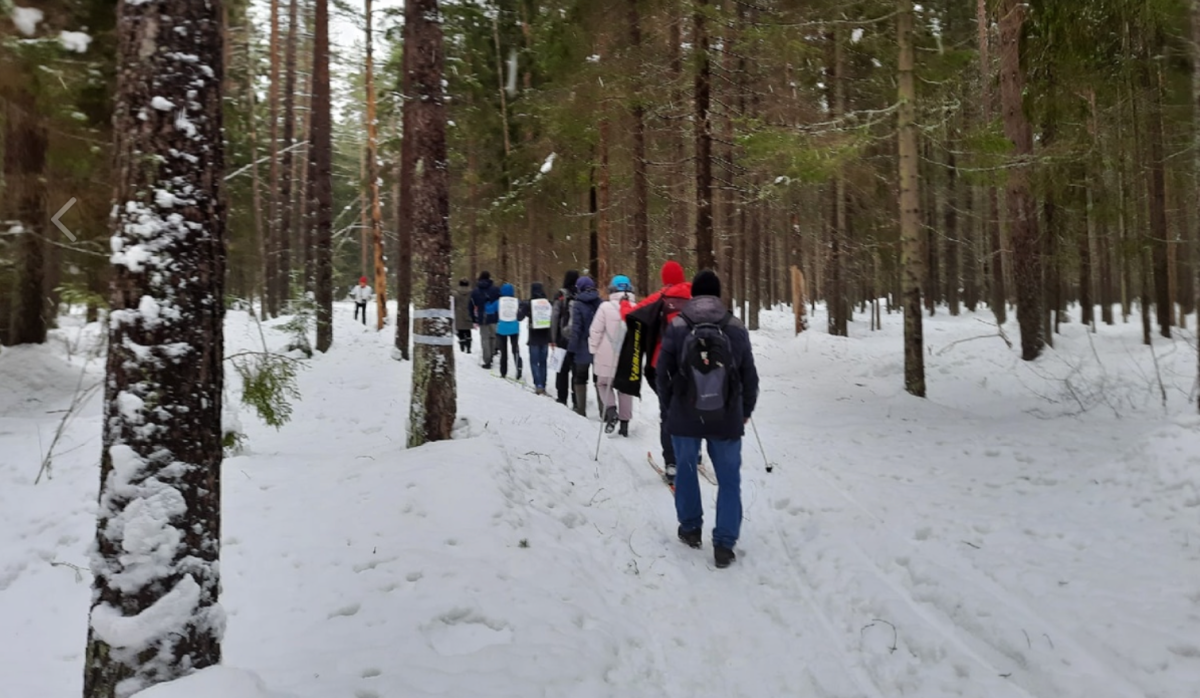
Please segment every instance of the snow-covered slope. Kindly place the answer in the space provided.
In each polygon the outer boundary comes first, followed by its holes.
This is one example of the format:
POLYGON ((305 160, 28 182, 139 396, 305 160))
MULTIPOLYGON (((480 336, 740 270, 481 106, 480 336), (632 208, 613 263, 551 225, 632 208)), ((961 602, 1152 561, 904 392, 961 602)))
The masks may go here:
MULTIPOLYGON (((746 512, 738 563, 715 571, 709 546, 696 552, 677 542, 671 497, 646 463, 646 451, 658 449, 654 401, 639 402, 631 439, 600 437, 600 461, 593 460, 600 425, 480 369, 475 356, 459 355, 460 433, 456 441, 404 450, 409 366, 390 360, 390 339, 351 322, 351 307, 338 307, 335 350, 310 362, 291 424, 276 432, 243 411, 247 450, 225 461, 223 603, 229 612, 225 663, 254 673, 223 669, 149 691, 155 698, 509 696, 881 696, 1200 697, 1200 421, 1186 402, 1194 381, 1195 351, 1185 339, 1156 345, 1158 372, 1135 323, 1104 328, 1091 340, 1079 325, 1066 325, 1057 348, 1032 367, 1019 361, 984 315, 926 320, 929 400, 903 393, 899 316, 887 316, 881 333, 856 323, 848 340, 814 331, 793 339, 786 313, 768 313, 754 341, 765 390, 755 419, 774 472, 768 475, 752 434, 744 443, 743 496, 746 512)), ((22 347, 0 353, 0 682, 0 695, 58 698, 79 695, 89 576, 53 562, 85 567, 98 477, 99 399, 93 399, 57 444, 52 480, 32 485, 44 450, 79 381, 81 359, 66 359, 61 340, 52 353, 22 347)), ((229 351, 255 347, 259 330, 241 313, 228 322, 229 351)), ((709 522, 714 490, 704 483, 709 522)), ((98 361, 84 377, 99 379, 98 361)))

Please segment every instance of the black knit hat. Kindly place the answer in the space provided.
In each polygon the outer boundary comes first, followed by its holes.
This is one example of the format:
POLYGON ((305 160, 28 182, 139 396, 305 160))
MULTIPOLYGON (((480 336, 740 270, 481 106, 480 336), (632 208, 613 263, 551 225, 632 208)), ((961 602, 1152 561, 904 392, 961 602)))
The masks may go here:
POLYGON ((703 270, 696 275, 692 282, 692 297, 705 296, 710 296, 721 297, 721 284, 719 278, 716 273, 710 270, 703 270))

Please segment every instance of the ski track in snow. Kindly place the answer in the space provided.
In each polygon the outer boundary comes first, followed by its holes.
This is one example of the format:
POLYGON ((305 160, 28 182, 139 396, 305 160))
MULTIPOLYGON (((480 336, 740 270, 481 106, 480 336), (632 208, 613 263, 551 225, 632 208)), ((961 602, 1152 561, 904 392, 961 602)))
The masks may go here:
MULTIPOLYGON (((743 443, 743 531, 738 560, 730 570, 714 569, 710 536, 716 489, 702 480, 706 516, 705 547, 695 551, 678 542, 671 495, 644 460, 647 449, 657 453, 657 406, 650 392, 636 407, 631 439, 602 435, 599 462, 593 460, 599 422, 578 415, 478 367, 479 354, 457 356, 460 399, 456 440, 405 450, 410 365, 389 359, 393 327, 379 334, 352 321, 352 305, 338 304, 334 350, 307 363, 292 423, 275 432, 241 407, 246 452, 226 459, 223 475, 223 603, 229 614, 224 660, 253 674, 226 669, 155 691, 156 698, 205 698, 453 696, 714 696, 1078 698, 1200 698, 1200 421, 1185 400, 1195 373, 1190 338, 1155 348, 1172 401, 1164 416, 1135 324, 1100 329, 1094 350, 1079 326, 1067 325, 1058 347, 1033 368, 1022 363, 974 317, 926 319, 930 400, 903 395, 899 316, 885 316, 885 331, 867 334, 856 322, 849 340, 813 331, 793 339, 785 313, 764 313, 764 329, 752 337, 764 388, 755 419, 776 471, 767 475, 752 430, 743 443)), ((98 330, 66 318, 49 351, 20 347, 0 352, 0 626, 9 630, 0 657, 0 684, 17 696, 78 696, 89 591, 85 567, 94 524, 101 401, 94 395, 57 445, 52 479, 34 487, 37 465, 80 378, 79 346, 98 330)), ((259 348, 259 329, 242 313, 229 313, 227 351, 259 348)), ((264 331, 272 348, 288 341, 270 322, 264 331)), ((102 361, 84 371, 86 381, 102 379, 102 361)))

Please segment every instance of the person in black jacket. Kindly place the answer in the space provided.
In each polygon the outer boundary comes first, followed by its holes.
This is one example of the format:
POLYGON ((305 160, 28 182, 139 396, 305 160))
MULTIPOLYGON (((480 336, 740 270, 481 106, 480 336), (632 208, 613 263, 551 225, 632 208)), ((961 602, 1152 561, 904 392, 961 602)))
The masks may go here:
MULTIPOLYGON (((551 352, 559 347, 567 350, 570 339, 566 336, 570 321, 570 308, 575 296, 575 287, 580 274, 577 270, 568 270, 564 276, 563 285, 554 298, 550 343, 551 352)), ((568 352, 556 377, 557 402, 566 406, 568 396, 574 384, 572 378, 574 367, 574 356, 568 352)))
POLYGON ((499 319, 498 315, 500 291, 494 284, 488 271, 483 271, 479 276, 476 288, 471 295, 471 315, 473 320, 480 332, 481 346, 483 357, 483 368, 490 369, 498 348, 496 342, 496 332, 499 319))
POLYGON ((677 467, 675 500, 679 524, 678 537, 692 547, 700 548, 702 538, 703 510, 697 472, 697 466, 702 440, 707 442, 709 455, 718 481, 716 524, 712 533, 715 563, 718 568, 727 567, 736 558, 733 548, 739 538, 742 515, 740 492, 741 447, 745 424, 749 421, 757 402, 759 382, 748 332, 742 323, 729 312, 720 299, 720 280, 713 271, 701 271, 692 282, 692 298, 669 326, 663 339, 656 378, 661 411, 675 451, 677 467), (731 372, 730 380, 723 384, 724 402, 717 401, 720 417, 703 418, 700 403, 714 388, 706 385, 698 392, 695 387, 703 380, 694 363, 701 355, 694 350, 700 325, 710 334, 712 325, 719 326, 729 350, 725 370, 731 372))

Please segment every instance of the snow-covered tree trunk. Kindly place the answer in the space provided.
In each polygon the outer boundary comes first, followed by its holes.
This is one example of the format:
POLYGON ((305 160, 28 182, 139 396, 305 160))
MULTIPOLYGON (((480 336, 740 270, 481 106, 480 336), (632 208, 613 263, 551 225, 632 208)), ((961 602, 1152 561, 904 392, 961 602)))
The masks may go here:
POLYGON ((921 250, 921 227, 918 154, 915 100, 916 96, 914 76, 915 52, 913 41, 914 21, 912 0, 897 0, 898 69, 899 199, 903 285, 905 377, 905 389, 912 395, 924 398, 926 393, 924 365, 922 293, 921 282, 924 276, 923 261, 921 250))
POLYGON ((223 291, 225 214, 220 193, 223 171, 221 2, 161 0, 154 2, 121 2, 118 7, 118 83, 114 105, 116 188, 111 242, 113 271, 98 522, 91 560, 94 582, 84 674, 84 698, 119 698, 220 662, 224 615, 218 603, 219 581, 223 291))
POLYGON ((414 281, 414 352, 408 445, 412 448, 431 441, 450 439, 456 415, 456 393, 453 314, 450 308, 451 239, 450 235, 446 132, 446 98, 443 85, 443 44, 442 19, 437 0, 409 0, 405 6, 405 23, 409 30, 403 49, 405 53, 404 63, 411 79, 412 100, 405 104, 406 114, 411 117, 411 129, 402 147, 413 152, 412 205, 413 267, 421 271, 414 281))

